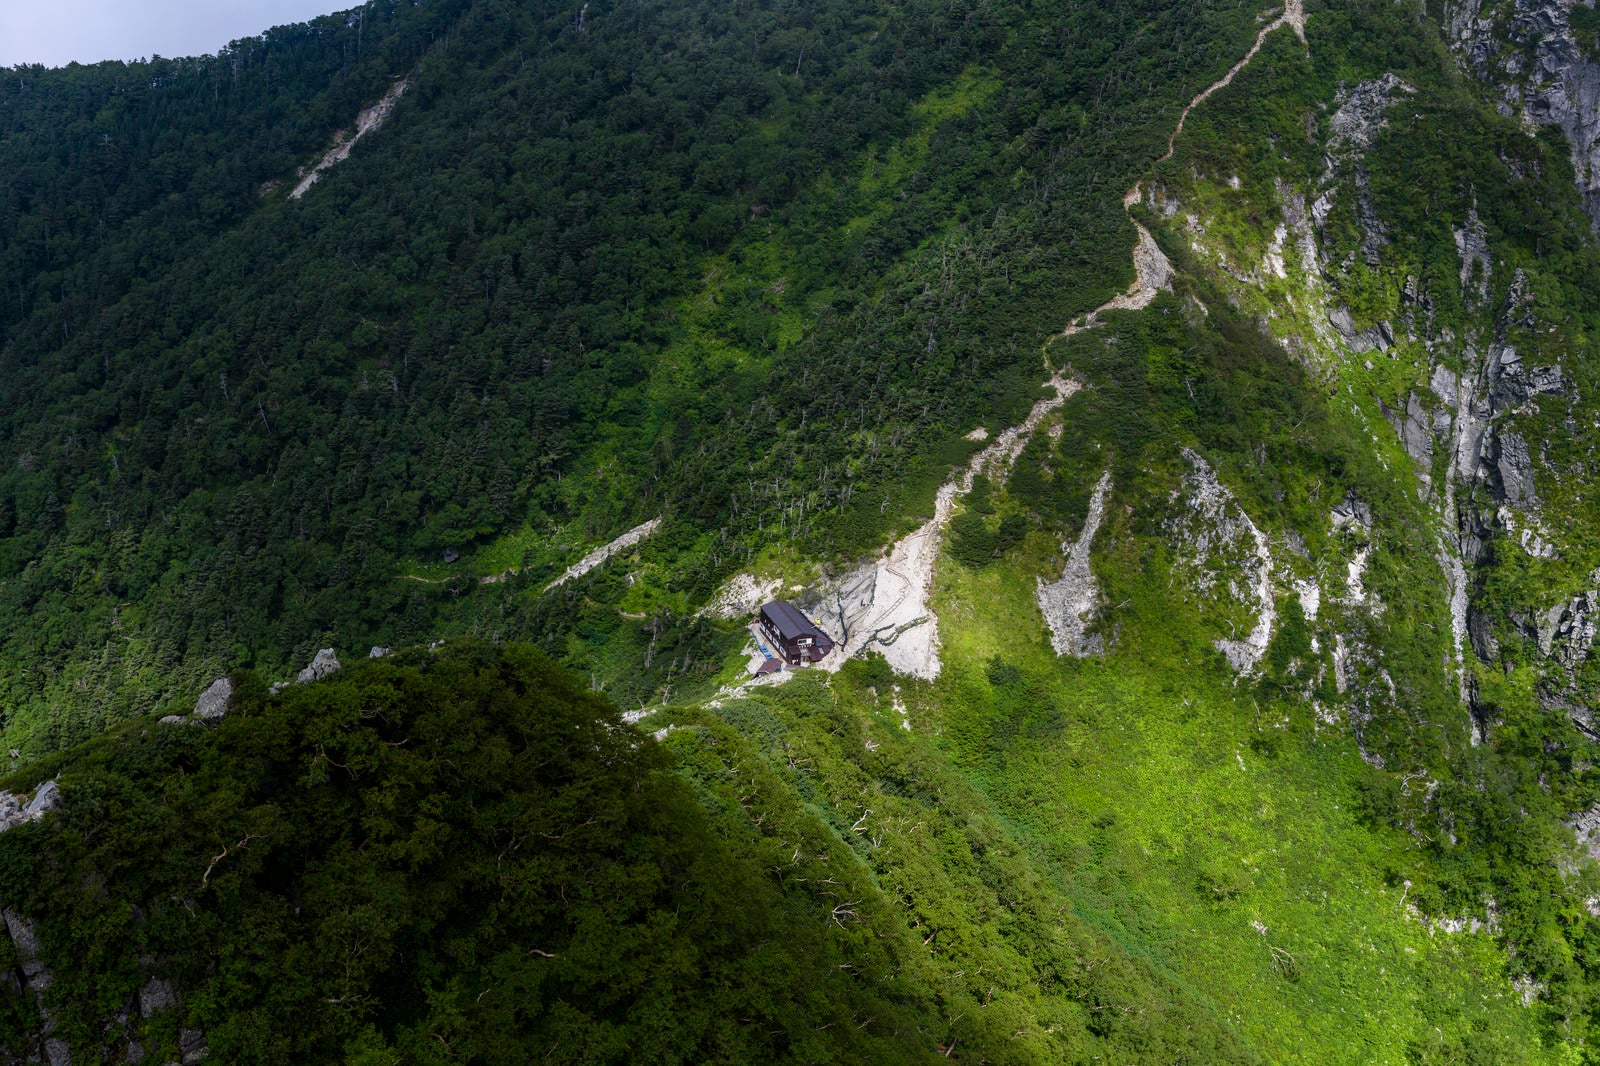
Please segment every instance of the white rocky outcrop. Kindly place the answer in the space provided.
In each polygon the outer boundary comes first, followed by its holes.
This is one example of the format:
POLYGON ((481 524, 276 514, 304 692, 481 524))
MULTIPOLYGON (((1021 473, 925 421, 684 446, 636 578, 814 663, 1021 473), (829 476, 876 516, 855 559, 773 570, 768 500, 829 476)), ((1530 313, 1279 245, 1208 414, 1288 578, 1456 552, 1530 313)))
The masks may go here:
MULTIPOLYGON (((1536 694, 1541 704, 1550 709, 1564 712, 1577 727, 1592 739, 1600 742, 1600 719, 1578 682, 1580 670, 1591 657, 1600 634, 1600 589, 1590 589, 1570 597, 1528 618, 1524 615, 1519 619, 1524 635, 1534 638, 1540 657, 1551 667, 1536 694)), ((1485 651, 1498 650, 1491 634, 1474 641, 1491 645, 1485 651)))
POLYGON ((1186 448, 1182 451, 1191 468, 1174 500, 1180 511, 1168 524, 1183 564, 1189 571, 1202 597, 1249 608, 1256 617, 1251 630, 1242 638, 1232 636, 1214 641, 1236 673, 1246 675, 1254 673, 1270 642, 1276 618, 1272 559, 1268 539, 1249 517, 1230 490, 1221 484, 1211 466, 1194 450, 1186 448))
POLYGON ((41 784, 31 795, 0 791, 0 833, 19 825, 40 821, 47 813, 60 809, 62 805, 61 795, 55 779, 50 779, 41 784))
POLYGON ((1311 622, 1316 621, 1320 610, 1321 600, 1321 588, 1315 580, 1307 579, 1296 579, 1293 583, 1293 587, 1302 612, 1306 619, 1311 622))
MULTIPOLYGON (((1388 242, 1388 235, 1370 191, 1370 177, 1365 158, 1386 123, 1386 113, 1396 93, 1414 94, 1417 90, 1390 72, 1382 77, 1341 89, 1336 98, 1339 107, 1330 121, 1330 132, 1325 148, 1326 168, 1319 195, 1310 209, 1319 229, 1324 231, 1333 206, 1335 190, 1346 171, 1350 174, 1355 188, 1355 212, 1362 234, 1362 254, 1370 266, 1378 263, 1380 247, 1388 242)), ((1369 344, 1357 350, 1367 350, 1378 345, 1369 344)))
POLYGON ((194 718, 207 722, 213 722, 221 719, 225 715, 233 690, 232 681, 225 676, 215 680, 198 698, 192 714, 194 718))
POLYGON ((1579 594, 1543 612, 1537 621, 1537 643, 1541 657, 1554 658, 1570 672, 1588 658, 1600 633, 1600 590, 1591 590, 1579 594))
POLYGON ((549 591, 586 574, 607 561, 616 554, 639 543, 658 529, 663 519, 657 517, 632 528, 606 544, 591 551, 546 586, 544 591, 549 591))
POLYGON ((751 615, 763 604, 771 600, 784 590, 784 582, 778 578, 761 579, 747 573, 740 573, 727 581, 714 595, 710 603, 698 613, 704 616, 723 619, 733 619, 751 615))
POLYGON ((1337 98, 1340 105, 1330 121, 1327 151, 1337 153, 1350 151, 1365 152, 1375 146, 1377 135, 1386 125, 1385 114, 1396 91, 1414 95, 1416 90, 1393 73, 1387 73, 1377 79, 1362 83, 1341 92, 1337 98))
POLYGON ((174 714, 165 716, 159 720, 161 724, 214 724, 225 716, 233 690, 232 682, 227 676, 218 678, 198 697, 194 709, 187 715, 174 714))
MULTIPOLYGON (((1101 313, 1117 310, 1139 310, 1149 306, 1161 291, 1170 291, 1174 268, 1144 225, 1134 222, 1137 238, 1133 254, 1135 277, 1129 288, 1100 306, 1073 319, 1054 339, 1063 339, 1084 331, 1093 329, 1102 324, 1101 313)), ((1132 201, 1124 201, 1130 206, 1138 201, 1138 186, 1129 192, 1132 201)))
POLYGON ((368 133, 380 127, 391 112, 399 98, 409 88, 409 79, 402 79, 394 84, 378 102, 360 112, 353 129, 340 131, 335 137, 333 143, 310 171, 305 174, 289 195, 290 199, 299 199, 318 181, 323 172, 347 158, 355 144, 368 133))
POLYGON ((296 684, 308 684, 332 675, 341 669, 341 664, 334 649, 326 648, 318 651, 310 664, 299 672, 296 677, 296 684))
POLYGON ((1080 387, 1076 381, 1056 375, 1047 383, 1053 393, 1037 401, 1025 421, 1002 432, 973 457, 957 477, 942 485, 936 494, 934 514, 926 523, 892 546, 884 558, 870 562, 825 585, 816 614, 834 627, 838 648, 820 666, 836 671, 846 659, 870 648, 881 652, 894 671, 931 680, 941 671, 937 622, 929 601, 945 526, 954 511, 956 501, 970 491, 977 474, 1003 479, 1041 422, 1080 387))
POLYGON ((1452 230, 1460 263, 1460 287, 1469 305, 1480 304, 1488 299, 1492 268, 1486 228, 1474 207, 1469 210, 1467 223, 1452 230))
POLYGON ((1099 478, 1082 528, 1076 542, 1062 546, 1067 555, 1061 578, 1047 583, 1041 578, 1037 580, 1036 596, 1050 633, 1052 646, 1058 656, 1085 657, 1104 653, 1104 641, 1101 634, 1088 632, 1098 613, 1099 595, 1090 561, 1091 547, 1103 519, 1106 499, 1113 484, 1109 470, 1099 478))

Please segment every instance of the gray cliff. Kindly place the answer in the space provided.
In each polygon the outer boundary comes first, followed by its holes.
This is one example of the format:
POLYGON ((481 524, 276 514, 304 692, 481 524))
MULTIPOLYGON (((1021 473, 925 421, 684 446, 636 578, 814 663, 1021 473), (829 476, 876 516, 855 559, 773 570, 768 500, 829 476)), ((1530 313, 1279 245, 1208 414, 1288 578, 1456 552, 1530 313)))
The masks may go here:
POLYGON ((1451 43, 1469 70, 1495 87, 1503 114, 1519 116, 1530 126, 1558 126, 1571 144, 1571 157, 1586 210, 1596 228, 1600 228, 1600 64, 1577 43, 1569 19, 1570 4, 1554 0, 1516 0, 1503 4, 1485 3, 1481 0, 1457 0, 1446 4, 1446 29, 1451 43))

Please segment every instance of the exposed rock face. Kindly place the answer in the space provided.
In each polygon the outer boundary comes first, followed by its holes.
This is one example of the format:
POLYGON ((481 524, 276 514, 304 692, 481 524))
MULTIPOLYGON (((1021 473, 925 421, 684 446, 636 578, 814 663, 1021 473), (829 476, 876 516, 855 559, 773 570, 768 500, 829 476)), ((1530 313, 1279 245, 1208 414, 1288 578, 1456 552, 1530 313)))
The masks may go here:
POLYGON ((1468 307, 1480 305, 1488 298, 1492 267, 1488 251, 1487 232, 1474 207, 1469 213, 1467 224, 1454 230, 1454 237, 1461 264, 1460 271, 1460 285, 1468 307))
POLYGON ((41 784, 31 797, 22 796, 6 791, 0 791, 0 832, 21 824, 39 821, 47 813, 58 809, 63 805, 59 789, 54 779, 41 784))
POLYGON ((1593 859, 1600 860, 1600 806, 1576 814, 1568 823, 1574 831, 1578 842, 1593 859))
POLYGON ((1481 609, 1475 607, 1468 610, 1467 629, 1473 651, 1482 662, 1493 663, 1500 657, 1500 643, 1494 635, 1492 621, 1489 615, 1481 609))
POLYGON ((892 546, 884 557, 870 561, 822 587, 817 609, 838 631, 837 651, 822 661, 821 669, 837 671, 848 658, 870 650, 882 653, 890 666, 898 673, 929 679, 939 676, 941 668, 937 619, 929 604, 945 527, 954 512, 957 501, 971 491, 977 475, 998 479, 1006 478, 1016 460, 1042 422, 1081 387, 1077 381, 1056 374, 1047 384, 1053 392, 1037 401, 1024 421, 1000 432, 952 479, 936 490, 933 517, 892 546))
POLYGON ((155 1014, 176 1006, 177 998, 172 985, 164 979, 152 977, 138 994, 140 1015, 147 1019, 155 1014))
POLYGON ((1323 230, 1333 207, 1333 189, 1342 173, 1349 169, 1356 189, 1355 214, 1363 235, 1362 254, 1369 265, 1377 265, 1381 247, 1388 242, 1387 230, 1378 214, 1370 189, 1370 177, 1364 158, 1385 125, 1385 114, 1395 92, 1413 93, 1417 91, 1393 73, 1386 73, 1383 77, 1341 90, 1335 100, 1340 106, 1330 121, 1330 131, 1326 146, 1326 168, 1322 192, 1310 209, 1319 230, 1323 230))
POLYGON ((207 1044, 203 1035, 199 1030, 191 1029, 185 1029, 180 1032, 179 1042, 182 1066, 196 1066, 206 1058, 208 1051, 207 1044))
POLYGON ((1482 0, 1459 0, 1446 3, 1446 20, 1452 45, 1475 75, 1492 84, 1501 96, 1500 110, 1507 115, 1521 115, 1526 124, 1559 126, 1569 143, 1576 180, 1592 222, 1600 228, 1600 64, 1583 53, 1572 34, 1567 5, 1559 0, 1517 0, 1485 15, 1482 0))
POLYGON ((1330 522, 1333 529, 1356 528, 1366 531, 1370 531, 1373 519, 1370 507, 1352 494, 1330 509, 1330 522))
POLYGON ((0 914, 4 921, 7 932, 15 947, 19 964, 31 988, 39 992, 49 984, 48 971, 39 957, 41 945, 32 922, 11 908, 5 908, 0 914))
POLYGON ((1496 499, 1516 507, 1526 507, 1536 502, 1534 487, 1532 462, 1526 441, 1517 433, 1505 432, 1493 437, 1494 465, 1492 475, 1495 480, 1492 491, 1496 499))
POLYGON ((1359 353, 1374 351, 1388 352, 1396 344, 1392 325, 1386 321, 1381 321, 1364 330, 1357 330, 1352 312, 1345 307, 1338 307, 1329 312, 1328 320, 1352 351, 1359 353))
MULTIPOLYGON (((1536 449, 1517 427, 1516 415, 1548 394, 1571 399, 1573 386, 1559 365, 1529 366, 1508 338, 1514 330, 1537 331, 1527 277, 1518 269, 1508 283, 1505 301, 1495 318, 1491 342, 1484 346, 1470 338, 1461 347, 1460 373, 1441 362, 1433 367, 1428 390, 1410 393, 1403 411, 1387 412, 1416 468, 1425 496, 1434 500, 1442 527, 1437 553, 1449 587, 1454 653, 1462 700, 1472 713, 1472 742, 1480 742, 1487 724, 1465 661, 1469 652, 1485 663, 1499 660, 1501 649, 1494 618, 1471 605, 1471 568, 1483 560, 1489 543, 1502 532, 1531 556, 1554 559, 1560 553, 1540 519, 1535 471, 1536 449), (1448 458, 1440 486, 1433 456, 1442 450, 1448 458)), ((1490 256, 1484 231, 1474 212, 1456 233, 1464 301, 1470 306, 1488 301, 1490 256)))
POLYGON ((1537 638, 1540 654, 1548 658, 1552 657, 1570 671, 1586 660, 1600 628, 1600 591, 1587 591, 1546 611, 1538 623, 1537 638))
POLYGON ((1600 590, 1587 590, 1530 617, 1524 614, 1512 617, 1519 635, 1536 643, 1539 654, 1551 668, 1537 690, 1538 701, 1548 709, 1563 711, 1589 738, 1600 741, 1600 721, 1578 687, 1577 672, 1590 656, 1600 631, 1600 590))
POLYGON ((1394 684, 1374 648, 1358 635, 1352 634, 1348 639, 1344 633, 1335 632, 1332 651, 1334 684, 1346 719, 1357 743, 1361 757, 1370 765, 1381 767, 1386 763, 1382 756, 1369 749, 1366 732, 1368 726, 1375 716, 1394 704, 1394 684))
POLYGON ((1443 404, 1437 407, 1425 394, 1411 393, 1404 411, 1391 411, 1389 416, 1426 485, 1436 444, 1448 445, 1453 475, 1467 487, 1484 483, 1495 502, 1526 510, 1537 503, 1532 455, 1524 437, 1496 423, 1541 395, 1570 395, 1570 383, 1559 365, 1528 367, 1514 347, 1497 341, 1481 361, 1471 344, 1465 350, 1466 373, 1460 376, 1444 365, 1435 367, 1429 389, 1443 404))
MULTIPOLYGON (((1464 707, 1473 712, 1471 740, 1478 743, 1489 720, 1473 682, 1472 657, 1498 663, 1508 641, 1534 640, 1541 623, 1530 610, 1521 624, 1473 602, 1492 547, 1543 559, 1572 558, 1579 546, 1557 514, 1544 515, 1542 497, 1572 497, 1564 472, 1546 461, 1558 453, 1550 435, 1551 414, 1580 400, 1564 367, 1563 333, 1539 306, 1542 282, 1499 261, 1469 186, 1452 224, 1465 319, 1440 322, 1429 286, 1450 283, 1415 272, 1400 278, 1386 244, 1391 235, 1368 190, 1367 157, 1384 138, 1387 119, 1402 113, 1411 87, 1392 74, 1359 84, 1341 86, 1325 124, 1322 172, 1300 187, 1279 178, 1274 188, 1283 223, 1243 244, 1214 239, 1204 218, 1186 211, 1170 186, 1154 186, 1151 200, 1168 218, 1179 219, 1194 254, 1292 355, 1333 382, 1350 363, 1412 362, 1427 351, 1427 384, 1380 405, 1412 462, 1425 500, 1435 514, 1436 551, 1448 590, 1454 666, 1464 707), (1360 318, 1337 300, 1342 276, 1363 258, 1399 289, 1391 310, 1360 318), (1355 246, 1341 231, 1352 221, 1360 230, 1355 246)), ((1575 142, 1573 154, 1589 214, 1600 226, 1600 65, 1579 53, 1567 24, 1571 3, 1593 0, 1446 0, 1448 29, 1468 67, 1504 88, 1505 114, 1526 114, 1529 133, 1539 122, 1558 126, 1575 142)), ((1359 742, 1364 717, 1394 702, 1381 659, 1364 647, 1364 620, 1384 608, 1365 584, 1371 545, 1359 534, 1351 539, 1343 595, 1332 580, 1322 590, 1335 599, 1334 677, 1359 742)), ((1550 646, 1540 700, 1566 711, 1600 742, 1600 716, 1588 711, 1573 672, 1593 641, 1586 600, 1568 600, 1543 628, 1550 646)), ((1213 595, 1218 609, 1236 627, 1234 650, 1247 646, 1244 581, 1213 595)), ((1335 530, 1367 527, 1348 500, 1331 515, 1335 530)), ((1515 179, 1539 164, 1501 156, 1515 179)), ((1581 432, 1578 415, 1568 410, 1567 431, 1581 432)), ((1227 180, 1196 172, 1201 184, 1227 180)))
POLYGON ((1295 187, 1280 179, 1275 179, 1275 187, 1280 203, 1285 240, 1292 238, 1297 255, 1299 271, 1308 279, 1320 278, 1320 255, 1316 239, 1312 231, 1310 211, 1305 198, 1295 187))
POLYGON ((1062 575, 1057 581, 1047 583, 1040 578, 1037 583, 1037 599, 1051 634, 1051 642, 1056 654, 1080 657, 1101 654, 1105 647, 1101 634, 1087 632, 1098 611, 1098 592, 1090 562, 1090 551, 1104 514, 1105 502, 1111 486, 1111 478, 1108 470, 1097 483, 1082 530, 1075 543, 1063 546, 1068 554, 1062 575))
POLYGON ((1413 93, 1417 91, 1393 73, 1386 73, 1381 77, 1341 92, 1336 98, 1341 104, 1330 121, 1330 134, 1326 146, 1331 154, 1353 149, 1360 152, 1368 151, 1375 143, 1377 134, 1385 124, 1385 113, 1395 92, 1413 93))
POLYGON ((1516 349, 1504 344, 1495 344, 1490 350, 1488 362, 1484 370, 1484 379, 1491 417, 1518 408, 1541 394, 1563 394, 1570 389, 1560 365, 1530 367, 1525 364, 1516 349))
POLYGON ((1375 597, 1370 597, 1365 585, 1366 568, 1371 551, 1370 539, 1373 526, 1373 517, 1369 506, 1352 493, 1331 508, 1329 517, 1331 529, 1336 532, 1344 531, 1351 534, 1356 545, 1345 563, 1345 594, 1342 598, 1345 603, 1352 606, 1365 605, 1369 611, 1381 609, 1375 597))
POLYGON ((231 680, 227 677, 221 677, 212 683, 199 697, 192 713, 193 717, 206 722, 213 722, 219 720, 225 715, 233 690, 231 680))
POLYGON ((1231 636, 1214 641, 1236 673, 1252 674, 1267 649, 1276 620, 1272 560, 1267 539, 1201 456, 1187 448, 1182 452, 1192 469, 1175 501, 1183 510, 1168 526, 1184 564, 1192 573, 1193 580, 1203 600, 1210 600, 1224 613, 1241 606, 1255 615, 1255 622, 1246 637, 1231 636))
POLYGON ((296 675, 296 684, 307 684, 320 680, 331 675, 340 669, 341 665, 334 649, 326 648, 318 651, 310 664, 296 675))
POLYGON ((1426 472, 1430 470, 1434 451, 1434 421, 1426 411, 1417 395, 1413 393, 1409 397, 1404 410, 1387 412, 1407 453, 1416 463, 1420 474, 1428 480, 1426 472))

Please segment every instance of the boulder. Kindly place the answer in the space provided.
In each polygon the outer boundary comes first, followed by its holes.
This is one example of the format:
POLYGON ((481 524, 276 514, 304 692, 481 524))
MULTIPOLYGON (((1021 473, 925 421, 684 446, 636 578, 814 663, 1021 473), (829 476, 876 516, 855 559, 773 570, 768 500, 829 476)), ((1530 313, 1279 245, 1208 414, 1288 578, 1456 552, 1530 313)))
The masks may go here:
POLYGON ((147 1019, 155 1014, 177 1006, 177 997, 170 982, 153 976, 140 991, 138 995, 140 1015, 147 1019))
POLYGON ((26 798, 7 791, 0 791, 0 832, 21 824, 38 821, 48 812, 59 809, 62 804, 59 788, 53 779, 40 785, 33 796, 26 798))
POLYGON ((1372 524, 1371 508, 1352 493, 1343 500, 1332 507, 1330 511, 1330 522, 1335 530, 1351 527, 1365 531, 1370 531, 1372 524))
POLYGON ((15 946, 19 964, 30 985, 35 985, 35 979, 45 972, 45 965, 39 960, 40 942, 33 922, 10 908, 5 908, 0 914, 7 932, 15 946))
POLYGON ((52 779, 41 784, 32 798, 24 808, 24 813, 31 822, 37 820, 46 813, 60 808, 62 804, 60 792, 56 781, 52 779))
POLYGON ((201 1031, 194 1029, 184 1029, 180 1031, 179 1042, 182 1066, 196 1066, 205 1059, 208 1049, 204 1036, 201 1031))
POLYGON ((225 676, 217 679, 200 695, 192 712, 193 716, 203 721, 212 722, 219 720, 225 715, 233 689, 231 680, 225 676))
POLYGON ((331 675, 341 669, 341 664, 333 648, 326 648, 318 651, 310 664, 297 675, 295 683, 304 684, 320 680, 331 675))

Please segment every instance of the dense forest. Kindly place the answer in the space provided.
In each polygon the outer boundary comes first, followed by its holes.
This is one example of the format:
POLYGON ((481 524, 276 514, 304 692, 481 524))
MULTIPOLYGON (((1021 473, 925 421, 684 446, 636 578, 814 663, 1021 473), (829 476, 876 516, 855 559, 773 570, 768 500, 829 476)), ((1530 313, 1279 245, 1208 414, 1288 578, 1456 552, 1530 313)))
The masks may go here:
MULTIPOLYGON (((825 902, 813 892, 786 899, 748 851, 714 833, 706 812, 653 746, 641 746, 611 708, 530 649, 463 645, 438 654, 411 653, 269 702, 259 679, 241 676, 230 716, 214 737, 194 727, 131 730, 97 743, 73 763, 71 847, 30 825, 8 840, 4 895, 14 906, 54 915, 38 934, 67 948, 52 957, 56 980, 72 987, 54 1031, 77 1048, 104 1042, 99 1006, 135 997, 141 988, 186 989, 186 1009, 152 1011, 141 1031, 115 1033, 111 1044, 174 1056, 183 1029, 204 1030, 212 1056, 230 1062, 393 1061, 528 1062, 554 1050, 587 1061, 815 1061, 818 1055, 858 1061, 932 1061, 907 983, 864 978, 896 966, 890 944, 832 935, 844 927, 808 919, 825 902), (824 1027, 816 1020, 873 1018, 875 1026, 824 1027)), ((27 1005, 8 999, 13 1026, 27 1005)))
MULTIPOLYGON (((1065 22, 1043 9, 914 5, 873 13, 806 5, 591 5, 580 28, 565 5, 382 5, 273 34, 207 59, 58 71, 22 68, 0 82, 8 186, 0 193, 5 467, 0 495, 0 613, 34 622, 5 628, 6 737, 29 752, 85 735, 241 664, 283 671, 320 647, 407 643, 446 629, 535 637, 555 650, 574 620, 529 595, 589 546, 658 513, 668 524, 651 548, 659 560, 629 607, 667 620, 778 536, 845 554, 870 549, 944 469, 943 432, 1014 411, 1031 393, 1038 343, 1069 310, 1097 302, 1125 282, 1117 197, 1184 95, 1230 61, 1253 17, 1239 8, 1087 8, 1065 22), (411 81, 391 120, 299 201, 279 185, 399 75, 411 81), (529 576, 490 590, 474 579, 511 569, 529 576)), ((625 701, 660 685, 618 666, 625 701)), ((689 668, 703 667, 709 638, 682 633, 689 668)))
POLYGON ((1279 8, 1137 0, 1101 4, 379 0, 199 57, 0 72, 0 744, 12 752, 0 813, 0 1055, 86 1061, 362 1062, 1589 1062, 1600 1020, 1594 699, 1600 541, 1593 435, 1600 423, 1600 254, 1573 149, 1482 58, 1566 41, 1600 73, 1582 6, 1526 39, 1516 4, 1460 11, 1353 0, 1279 8), (741 582, 843 617, 850 573, 899 580, 894 544, 930 542, 925 612, 825 669, 750 683, 743 610, 719 606, 741 582), (309 189, 298 183, 380 98, 394 107, 309 189), (1075 640, 1062 643, 1045 589, 1073 579, 1075 640), (930 634, 931 669, 890 667, 906 629, 930 634), (619 555, 569 580, 565 568, 625 531, 645 529, 619 555), (202 723, 188 708, 221 676, 232 696, 202 723), (53 788, 60 804, 39 819, 14 814, 53 788))

